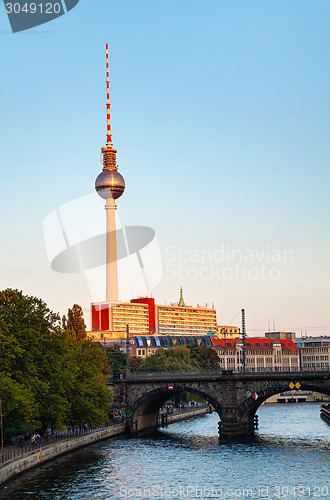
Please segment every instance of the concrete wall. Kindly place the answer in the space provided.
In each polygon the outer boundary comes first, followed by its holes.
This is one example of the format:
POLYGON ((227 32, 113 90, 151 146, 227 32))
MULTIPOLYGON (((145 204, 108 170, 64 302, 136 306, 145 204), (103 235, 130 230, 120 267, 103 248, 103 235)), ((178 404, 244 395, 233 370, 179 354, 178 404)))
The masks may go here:
POLYGON ((40 449, 31 452, 21 457, 11 460, 0 466, 0 485, 17 475, 27 470, 42 464, 43 463, 56 457, 95 442, 109 438, 116 435, 122 434, 125 430, 125 424, 119 424, 114 426, 110 426, 88 434, 65 440, 54 443, 40 449))
POLYGON ((175 414, 170 414, 167 416, 167 420, 168 424, 169 424, 189 419, 190 418, 202 416, 209 413, 209 407, 204 407, 202 408, 197 408, 193 410, 188 411, 175 414))

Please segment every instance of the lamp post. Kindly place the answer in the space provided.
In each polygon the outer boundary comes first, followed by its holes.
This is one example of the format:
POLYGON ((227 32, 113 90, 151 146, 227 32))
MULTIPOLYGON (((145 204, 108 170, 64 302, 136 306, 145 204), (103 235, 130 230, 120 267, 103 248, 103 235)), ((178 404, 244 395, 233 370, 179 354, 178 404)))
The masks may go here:
POLYGON ((0 415, 1 433, 1 463, 3 463, 4 459, 4 439, 3 424, 3 420, 2 405, 2 401, 0 398, 0 415))
POLYGON ((128 378, 130 371, 130 347, 129 330, 129 326, 127 323, 126 328, 126 378, 128 378))
POLYGON ((242 309, 242 330, 243 348, 243 370, 245 373, 246 369, 246 334, 245 315, 245 309, 242 309))

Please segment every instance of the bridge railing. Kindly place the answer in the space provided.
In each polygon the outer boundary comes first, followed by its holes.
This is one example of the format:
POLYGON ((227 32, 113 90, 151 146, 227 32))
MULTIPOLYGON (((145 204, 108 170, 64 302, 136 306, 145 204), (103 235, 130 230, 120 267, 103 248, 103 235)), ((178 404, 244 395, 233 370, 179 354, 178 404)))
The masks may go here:
POLYGON ((316 369, 302 369, 281 367, 275 368, 267 368, 259 367, 257 368, 249 368, 238 370, 209 370, 187 371, 177 371, 167 372, 163 371, 151 372, 131 372, 127 375, 122 373, 114 374, 109 378, 109 381, 132 380, 146 380, 171 378, 189 379, 193 377, 203 378, 216 377, 221 377, 230 374, 251 376, 251 374, 260 375, 272 375, 276 374, 285 376, 289 374, 291 375, 296 374, 321 374, 330 375, 330 367, 316 369))
POLYGON ((132 372, 126 377, 130 380, 134 380, 149 379, 169 377, 180 378, 189 378, 197 376, 199 377, 222 376, 222 370, 200 370, 198 371, 184 371, 162 372, 163 371, 155 372, 132 372))

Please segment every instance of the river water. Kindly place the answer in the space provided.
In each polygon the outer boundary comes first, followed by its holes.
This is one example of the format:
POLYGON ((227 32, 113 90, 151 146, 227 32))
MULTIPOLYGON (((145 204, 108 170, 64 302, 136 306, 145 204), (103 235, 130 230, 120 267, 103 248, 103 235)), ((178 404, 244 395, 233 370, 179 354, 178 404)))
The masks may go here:
POLYGON ((258 409, 259 429, 252 441, 240 443, 219 443, 217 429, 218 415, 214 414, 170 425, 167 429, 163 429, 137 437, 121 437, 99 443, 53 461, 12 481, 7 487, 0 490, 0 497, 9 500, 36 499, 59 500, 128 499, 150 498, 160 500, 179 498, 223 499, 252 498, 260 500, 291 499, 330 499, 330 426, 319 417, 319 405, 309 404, 264 405, 258 409))

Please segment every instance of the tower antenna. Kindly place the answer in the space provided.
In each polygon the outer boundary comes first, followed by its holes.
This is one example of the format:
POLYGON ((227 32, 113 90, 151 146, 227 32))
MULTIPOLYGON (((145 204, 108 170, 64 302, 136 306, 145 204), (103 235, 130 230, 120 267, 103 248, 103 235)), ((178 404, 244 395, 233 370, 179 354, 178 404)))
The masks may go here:
POLYGON ((125 189, 125 182, 123 177, 118 171, 118 167, 116 161, 116 156, 117 150, 112 147, 112 141, 110 119, 109 77, 108 44, 106 44, 106 62, 107 84, 107 142, 106 147, 101 147, 101 162, 103 166, 103 170, 98 176, 95 182, 95 188, 100 197, 106 200, 106 260, 106 302, 118 302, 118 280, 117 257, 116 228, 115 211, 117 207, 115 202, 123 193, 125 189))
POLYGON ((109 76, 109 63, 108 46, 108 42, 106 45, 106 69, 107 97, 107 147, 108 149, 112 149, 112 138, 111 131, 110 112, 110 94, 109 87, 110 83, 109 76))

